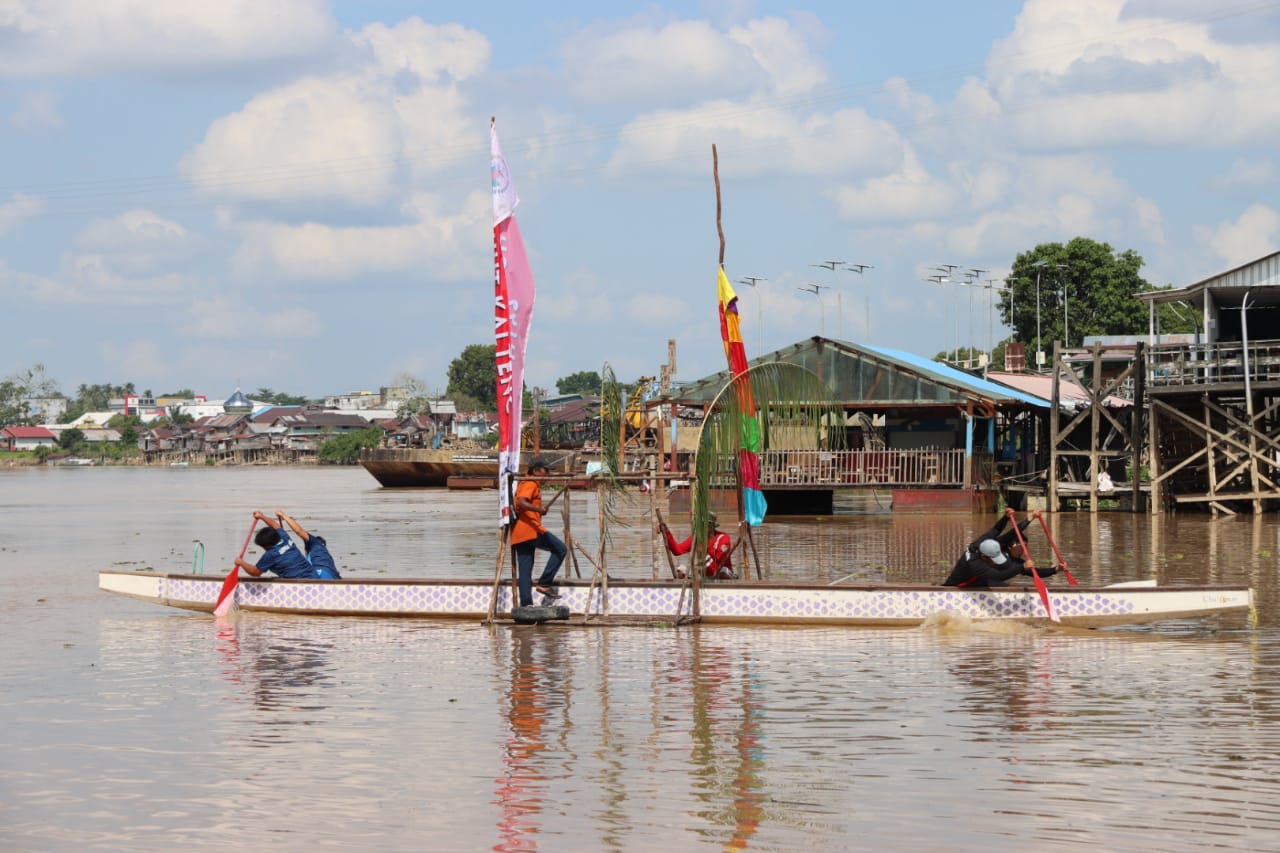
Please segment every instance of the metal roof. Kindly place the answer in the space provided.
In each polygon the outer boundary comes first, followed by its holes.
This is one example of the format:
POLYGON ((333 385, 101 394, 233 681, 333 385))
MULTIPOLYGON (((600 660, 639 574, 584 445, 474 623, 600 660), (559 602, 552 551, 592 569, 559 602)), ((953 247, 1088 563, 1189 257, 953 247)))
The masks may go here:
POLYGON ((1149 303, 1175 302, 1201 298, 1206 289, 1213 294, 1213 301, 1219 305, 1240 307, 1245 291, 1251 288, 1263 288, 1254 294, 1252 305, 1280 305, 1280 252, 1273 253, 1177 289, 1149 291, 1136 294, 1137 298, 1149 303))
POLYGON ((937 379, 941 383, 1001 402, 1014 401, 1041 408, 1047 408, 1050 402, 1043 398, 1003 384, 978 377, 945 364, 913 353, 865 345, 855 345, 838 342, 842 346, 855 347, 879 353, 937 379))
MULTIPOLYGON (((955 405, 966 400, 1047 409, 1050 403, 1039 397, 996 382, 992 382, 913 353, 815 336, 752 360, 751 366, 769 362, 780 362, 800 364, 825 358, 827 352, 835 353, 836 357, 849 360, 847 374, 878 373, 885 368, 908 381, 904 383, 885 383, 885 389, 894 384, 904 384, 943 389, 954 399, 937 399, 924 396, 883 396, 876 399, 862 399, 857 389, 842 394, 837 386, 843 384, 843 376, 827 376, 826 382, 847 408, 863 403, 867 406, 930 407, 955 405)), ((723 371, 687 384, 667 395, 672 399, 691 402, 711 399, 728 380, 728 371, 723 371)))

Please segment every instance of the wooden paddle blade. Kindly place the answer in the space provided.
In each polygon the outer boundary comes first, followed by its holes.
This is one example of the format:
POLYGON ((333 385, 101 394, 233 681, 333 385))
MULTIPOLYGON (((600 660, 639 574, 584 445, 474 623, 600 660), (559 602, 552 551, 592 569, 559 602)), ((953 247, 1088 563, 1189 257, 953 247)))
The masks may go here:
POLYGON ((1036 515, 1053 550, 1062 571, 1071 585, 1078 585, 1077 581, 1069 571, 1066 560, 1063 557, 1045 521, 1042 513, 1037 512, 1036 515))
MULTIPOLYGON (((1060 618, 1057 614, 1043 580, 1034 566, 1034 561, 1032 561, 1031 571, 1034 582, 1049 619, 1054 622, 1060 622, 1060 618)), ((1030 560, 1030 555, 1020 529, 1018 526, 1015 514, 1012 509, 1007 509, 1006 512, 1017 538, 1025 556, 1030 560)))

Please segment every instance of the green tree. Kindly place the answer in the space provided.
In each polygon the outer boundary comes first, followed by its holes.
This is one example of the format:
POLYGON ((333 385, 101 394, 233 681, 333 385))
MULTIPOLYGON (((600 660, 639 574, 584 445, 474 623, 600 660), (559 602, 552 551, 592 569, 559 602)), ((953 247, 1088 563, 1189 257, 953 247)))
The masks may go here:
POLYGON ((25 402, 25 395, 21 393, 21 389, 11 380, 0 381, 0 426, 21 426, 30 425, 31 415, 25 402))
POLYGON ((425 381, 406 373, 397 376, 392 383, 392 387, 405 388, 408 396, 401 402, 397 409, 397 417, 402 418, 412 415, 425 414, 429 412, 432 398, 425 381))
POLYGON ((192 389, 188 388, 184 388, 179 390, 159 395, 159 397, 166 398, 180 398, 188 400, 194 398, 196 395, 192 389))
POLYGON ((114 398, 119 398, 136 393, 134 384, 130 382, 123 385, 99 384, 82 384, 78 386, 76 396, 69 404, 61 420, 63 424, 74 420, 87 412, 103 411, 109 409, 109 401, 114 398))
POLYGON ((496 345, 472 344, 465 347, 461 354, 450 363, 447 373, 448 381, 447 394, 456 398, 464 395, 477 401, 479 410, 496 411, 497 389, 496 345))
POLYGON ((1133 249, 1117 252, 1108 244, 1078 236, 1067 244, 1045 243, 1017 256, 1009 278, 1010 296, 999 305, 1001 320, 1013 329, 1016 340, 1027 342, 1031 352, 1039 346, 1050 352, 1053 341, 1062 341, 1065 346, 1079 346, 1084 337, 1095 335, 1138 335, 1148 331, 1147 307, 1135 294, 1154 289, 1140 274, 1144 261, 1133 249))
POLYGON ((594 396, 599 395, 602 385, 602 378, 597 371, 580 371, 556 380, 556 386, 560 394, 578 394, 594 396))
POLYGON ((66 451, 76 451, 85 441, 85 435, 80 429, 73 427, 62 431, 59 435, 57 442, 59 447, 66 451))
POLYGON ((106 426, 119 431, 121 437, 119 442, 122 447, 128 449, 136 446, 138 438, 139 430, 142 426, 142 421, 138 416, 118 414, 111 417, 107 422, 106 426))
POLYGON ((319 449, 318 455, 320 460, 334 464, 352 464, 357 463, 361 449, 378 447, 384 435, 384 431, 380 427, 372 426, 365 429, 338 435, 324 442, 319 449))
POLYGON ((252 400, 280 406, 300 406, 309 402, 307 397, 291 395, 281 392, 277 392, 269 388, 260 388, 250 396, 252 400))
POLYGON ((57 395, 57 383, 48 377, 42 364, 35 364, 31 368, 13 374, 0 383, 0 426, 33 426, 39 421, 39 412, 31 409, 26 402, 32 397, 48 397, 57 395))

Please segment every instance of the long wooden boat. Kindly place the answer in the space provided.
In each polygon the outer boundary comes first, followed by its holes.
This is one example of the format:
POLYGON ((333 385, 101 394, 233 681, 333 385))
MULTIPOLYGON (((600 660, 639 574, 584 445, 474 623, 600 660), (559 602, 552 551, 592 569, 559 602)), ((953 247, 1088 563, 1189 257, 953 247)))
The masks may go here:
MULTIPOLYGON (((849 585, 787 584, 759 581, 715 581, 700 587, 698 621, 704 624, 903 627, 919 625, 936 614, 951 613, 975 620, 1002 620, 1037 624, 1049 622, 1037 591, 1030 585, 987 590, 969 590, 925 585, 849 585)), ((236 593, 237 606, 247 611, 295 614, 479 620, 486 619, 493 596, 492 582, 481 579, 346 579, 335 581, 240 578, 236 593)), ((1251 610, 1252 590, 1243 586, 1158 587, 1143 582, 1102 587, 1055 587, 1050 594, 1063 626, 1096 628, 1251 610)), ((582 580, 562 583, 559 604, 568 606, 574 621, 682 621, 694 618, 692 589, 678 581, 613 580, 606 590, 582 580)), ((108 569, 99 572, 99 589, 154 603, 195 611, 212 612, 224 578, 219 576, 108 569)), ((498 588, 497 613, 510 615, 512 602, 509 582, 498 588)))

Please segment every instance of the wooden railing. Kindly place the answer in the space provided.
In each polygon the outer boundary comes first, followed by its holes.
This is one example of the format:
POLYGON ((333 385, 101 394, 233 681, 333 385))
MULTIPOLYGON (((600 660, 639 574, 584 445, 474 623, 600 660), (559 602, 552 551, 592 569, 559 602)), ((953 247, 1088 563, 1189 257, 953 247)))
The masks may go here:
POLYGON ((1247 374, 1250 381, 1280 381, 1280 340, 1264 340, 1249 343, 1247 354, 1240 342, 1223 342, 1211 344, 1166 344, 1154 345, 1148 349, 1149 385, 1163 387, 1220 383, 1244 382, 1247 374))
MULTIPOLYGON (((761 454, 761 483, 763 487, 800 487, 809 486, 838 488, 866 485, 957 487, 964 485, 965 454, 963 450, 939 450, 935 449, 903 450, 886 449, 833 451, 811 450, 770 450, 761 454)), ((990 465, 975 464, 975 476, 978 482, 989 482, 990 476, 979 472, 989 471, 990 465)), ((990 455, 984 452, 974 458, 990 460, 990 455)))

